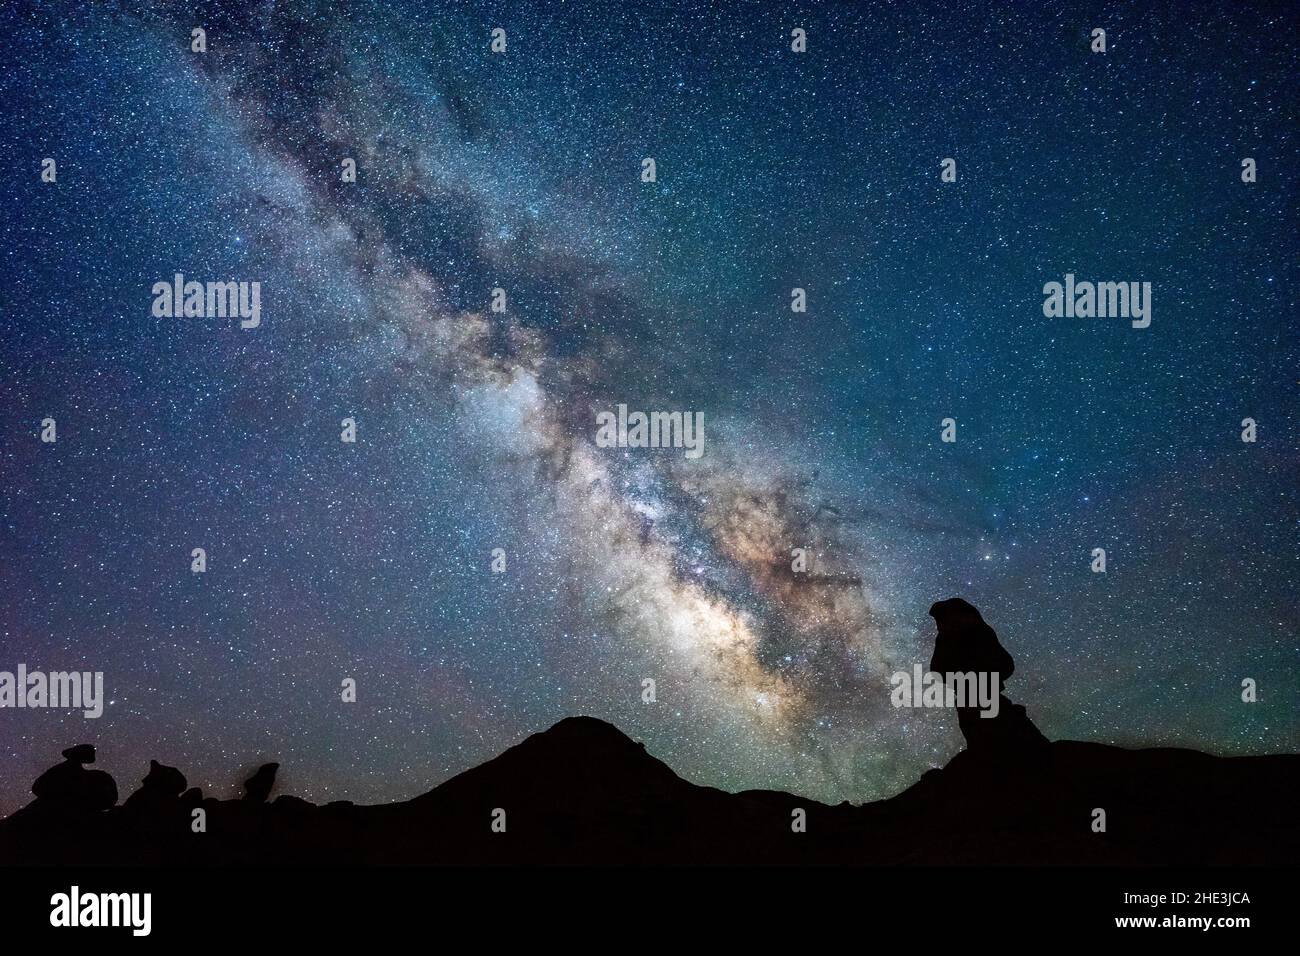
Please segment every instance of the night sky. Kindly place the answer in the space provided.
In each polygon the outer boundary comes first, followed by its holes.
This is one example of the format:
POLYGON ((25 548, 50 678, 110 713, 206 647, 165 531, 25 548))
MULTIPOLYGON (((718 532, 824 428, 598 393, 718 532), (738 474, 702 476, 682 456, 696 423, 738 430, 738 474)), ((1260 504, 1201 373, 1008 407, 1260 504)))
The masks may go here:
POLYGON ((100 720, 60 710, 0 710, 0 813, 14 810, 64 746, 89 741, 125 795, 157 757, 217 796, 233 795, 254 765, 278 759, 282 792, 367 803, 412 797, 571 713, 609 719, 688 779, 729 789, 776 787, 835 802, 889 796, 962 746, 952 714, 890 707, 888 675, 930 658, 932 601, 960 595, 978 606, 1017 661, 1006 690, 1050 737, 1244 754, 1300 749, 1296 282, 1298 12, 1293 4, 999 4, 992 14, 927 3, 35 3, 19 0, 0 12, 0 139, 6 168, 0 230, 0 669, 104 671, 108 703, 100 720), (707 453, 596 447, 595 413, 617 406, 703 412, 707 453), (262 322, 153 316, 151 287, 179 272, 196 281, 260 281, 262 322), (1043 316, 1044 283, 1078 279, 1152 283, 1152 322, 1043 316), (814 574, 788 573, 795 547, 810 550, 814 574), (206 28, 207 53, 191 52, 191 27, 206 28), (339 441, 344 417, 356 418, 357 443, 339 441), (190 572, 194 547, 207 549, 208 571, 190 572), (807 289, 807 313, 791 312, 794 287, 807 289), (507 290, 506 313, 489 310, 494 287, 507 290), (1107 573, 1091 572, 1093 548, 1107 550, 1107 573), (1246 677, 1259 682, 1258 703, 1241 702, 1246 677), (791 51, 793 28, 807 30, 808 52, 791 51), (494 27, 506 30, 506 53, 488 49, 494 27), (43 158, 57 160, 57 182, 41 182, 43 158), (957 442, 939 440, 945 417, 957 420, 957 442), (656 159, 657 182, 641 182, 643 158, 656 159), (44 418, 57 420, 57 442, 40 441, 44 418))

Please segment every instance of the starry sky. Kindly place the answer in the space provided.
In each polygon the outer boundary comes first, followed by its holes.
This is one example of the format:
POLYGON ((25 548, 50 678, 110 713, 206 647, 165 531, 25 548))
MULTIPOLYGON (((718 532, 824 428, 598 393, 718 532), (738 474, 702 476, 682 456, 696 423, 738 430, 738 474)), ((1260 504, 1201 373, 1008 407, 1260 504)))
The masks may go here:
POLYGON ((962 746, 952 714, 890 707, 888 675, 930 658, 932 601, 959 595, 978 605, 1018 664, 1006 690, 1050 737, 1244 754, 1300 750, 1296 276, 1297 20, 1293 5, 1008 3, 975 15, 958 3, 482 2, 18 3, 0 11, 0 133, 7 169, 0 229, 0 669, 103 670, 108 700, 102 719, 53 710, 0 710, 0 814, 26 803, 30 782, 71 743, 92 742, 126 794, 156 758, 224 797, 261 761, 279 760, 281 789, 319 801, 408 799, 571 713, 609 719, 690 780, 731 789, 777 787, 833 802, 890 796, 962 746), (594 414, 616 406, 703 412, 707 453, 596 447, 594 414), (193 279, 261 282, 261 325, 151 315, 151 286, 180 272, 193 279), (1153 283, 1152 322, 1043 317, 1043 286, 1065 276, 1153 283), (788 573, 794 547, 809 549, 813 574, 788 573), (356 418, 358 442, 339 441, 342 418, 356 418), (40 181, 42 158, 57 159, 57 183, 40 181), (807 289, 808 312, 791 312, 792 288, 807 289), (43 418, 57 420, 57 443, 39 441, 43 418), (192 548, 207 550, 208 571, 190 572, 192 548), (1107 29, 1107 52, 1090 52, 1093 28, 1107 29), (1258 421, 1258 442, 1240 441, 1244 417, 1258 421), (1245 677, 1258 681, 1259 702, 1240 701, 1245 677), (1241 182, 1242 158, 1256 159, 1258 182, 1241 182), (207 53, 189 49, 194 26, 206 29, 207 53), (793 28, 807 30, 807 53, 790 51, 793 28), (1089 569, 1095 547, 1107 549, 1107 573, 1089 569), (945 417, 957 420, 957 442, 939 441, 945 417), (506 30, 506 53, 488 49, 494 27, 506 30), (341 701, 342 679, 357 680, 357 702, 341 701))

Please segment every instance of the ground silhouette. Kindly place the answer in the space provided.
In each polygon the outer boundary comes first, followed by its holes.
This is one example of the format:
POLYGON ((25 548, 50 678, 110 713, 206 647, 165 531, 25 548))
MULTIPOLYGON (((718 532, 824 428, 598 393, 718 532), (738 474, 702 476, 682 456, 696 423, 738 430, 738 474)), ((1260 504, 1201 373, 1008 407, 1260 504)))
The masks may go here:
POLYGON ((687 782, 612 725, 589 717, 571 717, 410 801, 370 807, 339 802, 318 806, 286 794, 269 803, 249 799, 217 800, 148 781, 120 807, 93 809, 47 792, 0 822, 0 864, 177 864, 522 863, 1191 864, 1292 863, 1300 854, 1294 795, 1300 782, 1300 755, 1221 758, 1181 749, 1132 750, 1066 740, 1049 744, 1047 765, 1036 770, 991 766, 966 750, 892 799, 858 806, 832 806, 780 791, 725 792, 687 782), (206 833, 192 833, 193 810, 205 811, 206 833), (1106 832, 1093 832, 1096 808, 1106 812, 1106 832), (806 833, 792 829, 796 809, 805 811, 806 833), (504 833, 492 830, 497 810, 504 811, 504 833))
MULTIPOLYGON (((1221 758, 1190 750, 1163 748, 1135 750, 1075 741, 1046 742, 1021 707, 1004 698, 996 721, 964 714, 968 748, 893 798, 868 804, 831 806, 781 791, 728 792, 687 782, 614 726, 589 716, 569 717, 412 800, 369 807, 341 801, 319 806, 288 794, 267 803, 279 765, 266 763, 246 782, 242 800, 206 799, 177 769, 152 762, 140 788, 118 807, 116 785, 105 772, 86 770, 96 749, 84 744, 63 751, 65 759, 35 781, 35 801, 0 821, 0 864, 274 865, 279 864, 985 864, 1290 864, 1300 857, 1300 831, 1294 802, 1300 779, 1300 755, 1221 758)), ((932 670, 996 670, 1004 681, 1015 666, 975 608, 956 598, 931 608, 939 628, 932 670)))

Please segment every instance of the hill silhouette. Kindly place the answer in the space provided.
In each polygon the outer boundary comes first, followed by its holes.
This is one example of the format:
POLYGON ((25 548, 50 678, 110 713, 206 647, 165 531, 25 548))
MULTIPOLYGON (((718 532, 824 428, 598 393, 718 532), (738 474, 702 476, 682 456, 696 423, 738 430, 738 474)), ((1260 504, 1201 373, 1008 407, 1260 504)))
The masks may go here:
MULTIPOLYGON (((263 802, 274 781, 274 764, 261 768, 243 800, 216 800, 187 789, 181 772, 153 762, 142 788, 124 804, 105 809, 103 778, 70 779, 65 793, 91 795, 69 798, 47 792, 0 822, 0 864, 654 864, 659 863, 832 864, 1288 864, 1300 857, 1300 832, 1293 799, 1300 781, 1300 755, 1222 758, 1182 749, 1133 749, 1057 740, 1033 767, 1010 767, 966 750, 892 799, 867 804, 830 806, 780 791, 727 792, 687 782, 614 726, 590 717, 571 717, 409 801, 373 806, 337 802, 319 806, 289 795, 263 802), (196 808, 206 815, 206 833, 191 831, 196 808), (1094 810, 1105 810, 1106 832, 1093 832, 1094 810), (798 809, 805 814, 805 832, 792 828, 798 809)), ((73 777, 93 760, 93 748, 80 746, 59 773, 73 777)))

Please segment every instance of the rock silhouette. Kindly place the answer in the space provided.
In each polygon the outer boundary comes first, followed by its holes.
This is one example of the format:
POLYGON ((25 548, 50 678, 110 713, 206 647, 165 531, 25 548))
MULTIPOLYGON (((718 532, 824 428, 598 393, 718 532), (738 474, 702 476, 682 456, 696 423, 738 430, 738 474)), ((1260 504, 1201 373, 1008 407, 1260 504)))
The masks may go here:
POLYGON ((181 800, 181 794, 186 788, 186 779, 179 769, 161 764, 151 759, 149 773, 143 778, 141 788, 128 797, 121 808, 122 817, 129 825, 138 830, 146 830, 161 834, 167 834, 185 814, 185 808, 181 800))
POLYGON ((124 808, 131 807, 133 803, 142 802, 152 798, 175 802, 186 788, 186 780, 184 774, 176 768, 163 765, 151 759, 149 772, 142 781, 141 789, 135 792, 124 804, 124 808))
POLYGON ((96 752, 93 745, 85 744, 80 744, 66 749, 62 751, 62 755, 67 761, 75 764, 82 765, 95 762, 96 756, 96 752))
POLYGON ((65 760, 44 773, 33 784, 32 791, 38 800, 53 808, 74 813, 93 813, 106 810, 116 804, 118 795, 116 785, 111 776, 103 771, 87 770, 82 765, 95 762, 96 752, 92 745, 82 744, 63 750, 62 755, 65 760))
POLYGON ((245 793, 243 800, 260 803, 265 802, 274 786, 276 773, 279 767, 278 763, 272 762, 260 766, 253 776, 244 782, 245 793))
POLYGON ((954 709, 969 751, 982 759, 1008 764, 1039 765, 1050 759, 1050 744, 1028 717, 1024 707, 1014 703, 1001 693, 1002 684, 1014 674, 1014 659, 1001 645, 993 628, 987 624, 974 606, 959 597, 934 603, 928 612, 938 625, 935 646, 929 670, 941 674, 990 674, 991 693, 999 698, 996 716, 986 717, 979 706, 959 706, 954 709))
MULTIPOLYGON (((179 770, 152 761, 140 789, 118 808, 113 778, 82 766, 95 760, 95 748, 80 744, 34 783, 34 802, 0 821, 0 864, 274 865, 479 864, 1288 864, 1300 857, 1300 827, 1293 800, 1300 783, 1300 755, 1221 758, 1182 749, 1129 750, 1093 743, 1046 741, 1021 708, 1002 697, 998 719, 967 716, 962 726, 969 746, 895 797, 869 804, 828 806, 798 795, 764 789, 731 793, 687 782, 614 726, 591 717, 569 717, 412 800, 371 807, 338 800, 321 807, 289 794, 267 803, 279 764, 264 764, 246 783, 242 800, 204 799, 179 770), (1100 834, 1092 828, 1094 809, 1105 808, 1108 825, 1100 834), (201 806, 207 824, 195 833, 190 814, 201 806)), ((972 605, 954 598, 931 608, 939 629, 931 669, 939 672, 981 670, 999 673, 999 685, 1013 674, 1014 662, 972 605)))

